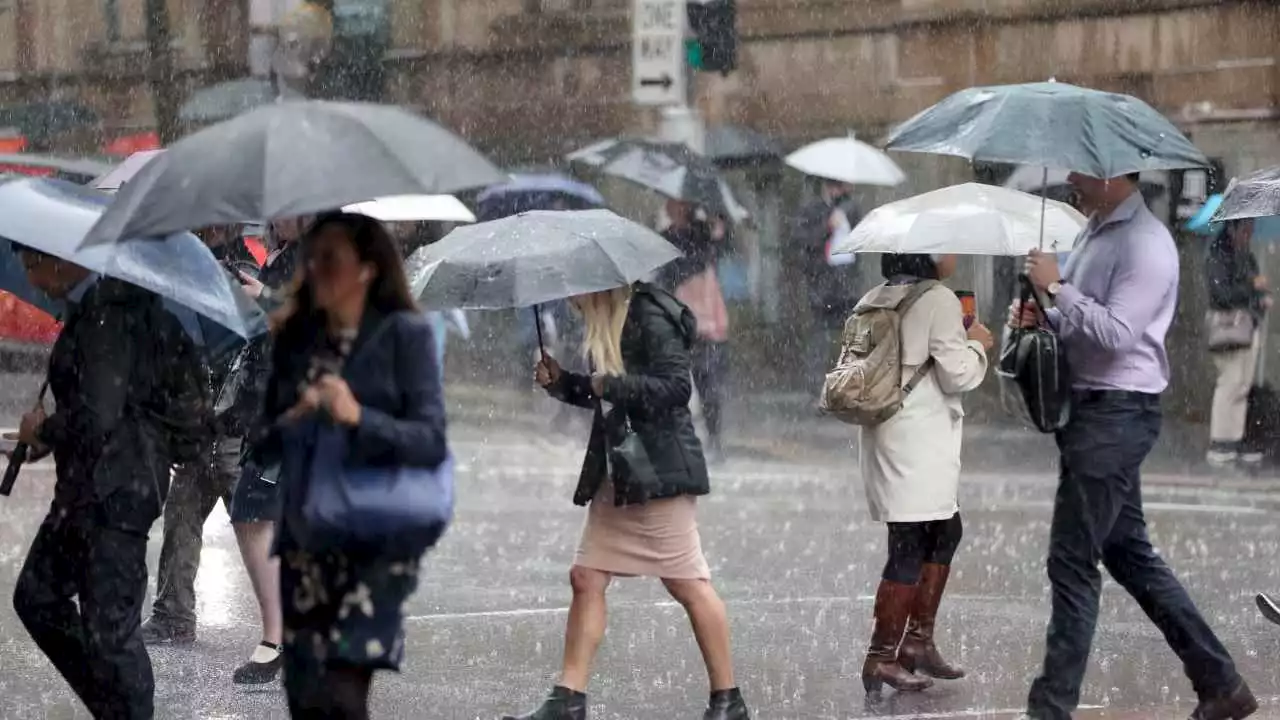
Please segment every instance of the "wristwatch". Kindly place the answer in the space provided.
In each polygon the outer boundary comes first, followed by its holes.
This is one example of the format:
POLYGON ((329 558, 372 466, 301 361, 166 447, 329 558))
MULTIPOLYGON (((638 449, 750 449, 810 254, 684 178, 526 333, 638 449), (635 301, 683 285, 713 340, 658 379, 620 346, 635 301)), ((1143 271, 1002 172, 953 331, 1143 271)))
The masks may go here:
POLYGON ((1062 288, 1062 284, 1060 281, 1056 281, 1049 284, 1046 289, 1048 295, 1052 300, 1059 294, 1062 288))

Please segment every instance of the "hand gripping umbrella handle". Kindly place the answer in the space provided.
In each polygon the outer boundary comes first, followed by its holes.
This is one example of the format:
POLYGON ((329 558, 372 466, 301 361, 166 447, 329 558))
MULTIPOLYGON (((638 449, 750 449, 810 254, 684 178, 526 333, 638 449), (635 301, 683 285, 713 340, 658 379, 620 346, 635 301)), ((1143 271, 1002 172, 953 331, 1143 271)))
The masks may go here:
MULTIPOLYGON (((9 496, 16 481, 18 475, 29 454, 29 446, 25 443, 20 442, 15 447, 10 457, 2 479, 0 479, 0 496, 9 496)), ((42 404, 48 389, 49 383, 47 377, 39 393, 37 405, 42 404)))

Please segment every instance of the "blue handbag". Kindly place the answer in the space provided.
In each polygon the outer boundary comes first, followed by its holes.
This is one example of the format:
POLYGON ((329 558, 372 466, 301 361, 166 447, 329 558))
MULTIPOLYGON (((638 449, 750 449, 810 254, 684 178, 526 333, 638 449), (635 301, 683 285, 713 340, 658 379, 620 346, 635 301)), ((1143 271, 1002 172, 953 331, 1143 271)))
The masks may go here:
POLYGON ((302 512, 307 528, 308 545, 311 550, 338 549, 358 549, 381 554, 402 555, 420 555, 437 543, 451 523, 454 507, 453 458, 451 454, 436 468, 390 465, 386 466, 352 465, 347 462, 349 430, 321 422, 317 424, 314 447, 309 465, 310 475, 302 512))

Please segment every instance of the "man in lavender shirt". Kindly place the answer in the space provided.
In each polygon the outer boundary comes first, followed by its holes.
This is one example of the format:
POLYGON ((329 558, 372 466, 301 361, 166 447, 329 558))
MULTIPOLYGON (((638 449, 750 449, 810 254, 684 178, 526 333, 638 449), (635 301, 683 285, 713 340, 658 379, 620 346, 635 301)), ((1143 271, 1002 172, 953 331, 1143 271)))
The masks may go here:
MULTIPOLYGON (((1033 251, 1026 264, 1031 282, 1054 302, 1045 315, 1061 337, 1072 373, 1072 418, 1056 436, 1060 454, 1060 479, 1053 513, 1047 569, 1052 591, 1052 605, 1043 670, 1030 690, 1027 715, 1038 720, 1068 720, 1078 703, 1097 620, 1101 581, 1099 562, 1133 596, 1181 660, 1200 701, 1192 720, 1240 719, 1255 712, 1258 705, 1231 658, 1148 538, 1141 497, 1139 468, 1156 441, 1161 425, 1160 394, 1170 382, 1165 337, 1175 311, 1180 261, 1169 231, 1146 207, 1133 176, 1101 180, 1072 173, 1069 180, 1093 215, 1061 275, 1055 255, 1033 251)), ((1027 327, 1036 322, 1033 308, 1016 309, 1012 318, 1027 327)))

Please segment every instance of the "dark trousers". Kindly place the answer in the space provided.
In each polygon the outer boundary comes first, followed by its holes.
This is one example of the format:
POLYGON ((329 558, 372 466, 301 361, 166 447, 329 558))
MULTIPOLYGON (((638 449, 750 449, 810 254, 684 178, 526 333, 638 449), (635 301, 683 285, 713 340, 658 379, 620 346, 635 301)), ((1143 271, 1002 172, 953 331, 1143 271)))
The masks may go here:
POLYGON ((157 574, 157 591, 151 614, 156 621, 192 630, 196 627, 195 583, 202 546, 203 526, 220 498, 230 513, 234 488, 238 478, 241 442, 233 438, 222 438, 212 444, 206 457, 177 467, 164 508, 164 525, 162 545, 157 574))
POLYGON ((55 509, 40 527, 19 576, 14 593, 14 608, 28 633, 98 720, 150 720, 153 716, 154 681, 151 664, 139 630, 147 580, 145 533, 114 529, 86 512, 64 515, 55 509))
POLYGON ((1074 396, 1072 421, 1056 436, 1060 452, 1060 477, 1052 521, 1047 569, 1053 595, 1043 672, 1033 683, 1028 700, 1028 713, 1041 720, 1067 720, 1077 705, 1097 620, 1101 585, 1099 561, 1140 606, 1183 662, 1184 670, 1201 699, 1230 692, 1240 680, 1232 660, 1167 564, 1157 555, 1148 538, 1142 503, 1139 468, 1160 434, 1161 416, 1158 396, 1137 393, 1081 391, 1074 396))
POLYGON ((924 563, 950 566, 963 536, 963 523, 958 512, 949 519, 918 522, 888 522, 888 558, 882 574, 882 579, 908 585, 915 585, 920 581, 924 563))
POLYGON ((691 352, 692 376, 699 393, 710 442, 715 446, 720 443, 723 415, 723 383, 728 371, 728 350, 727 343, 709 341, 700 339, 694 345, 691 352))

